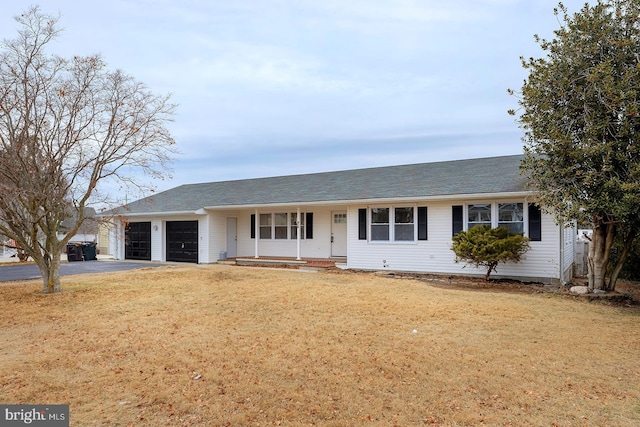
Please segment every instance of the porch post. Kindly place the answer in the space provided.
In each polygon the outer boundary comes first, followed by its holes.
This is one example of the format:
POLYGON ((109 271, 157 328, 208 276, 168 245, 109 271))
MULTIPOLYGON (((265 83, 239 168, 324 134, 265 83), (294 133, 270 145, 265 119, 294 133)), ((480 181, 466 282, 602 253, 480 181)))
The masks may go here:
POLYGON ((297 218, 296 222, 297 234, 297 260, 301 260, 301 216, 300 207, 297 207, 297 218))
POLYGON ((254 231, 255 233, 254 258, 259 258, 259 229, 260 231, 259 222, 259 217, 258 210, 257 207, 254 211, 255 217, 254 231))
POLYGON ((116 225, 116 232, 117 250, 117 254, 116 259, 121 260, 126 258, 126 232, 125 227, 121 221, 118 222, 120 223, 116 225))

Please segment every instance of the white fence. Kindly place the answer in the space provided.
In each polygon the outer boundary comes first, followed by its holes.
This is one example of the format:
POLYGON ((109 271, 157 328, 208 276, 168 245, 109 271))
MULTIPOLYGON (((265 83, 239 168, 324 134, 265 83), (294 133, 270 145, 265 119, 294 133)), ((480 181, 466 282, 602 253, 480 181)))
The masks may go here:
POLYGON ((575 276, 580 277, 586 276, 588 271, 588 263, 589 245, 588 241, 579 240, 576 242, 575 267, 575 276))

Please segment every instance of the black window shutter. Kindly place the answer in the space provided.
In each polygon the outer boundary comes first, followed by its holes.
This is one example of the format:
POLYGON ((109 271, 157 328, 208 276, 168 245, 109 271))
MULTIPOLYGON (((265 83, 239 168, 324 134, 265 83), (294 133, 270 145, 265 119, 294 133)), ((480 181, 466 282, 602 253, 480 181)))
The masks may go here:
POLYGON ((251 214, 251 228, 250 235, 253 240, 255 237, 255 230, 256 218, 255 214, 251 214))
POLYGON ((358 212, 358 239, 361 240, 366 240, 367 238, 367 209, 359 209, 358 212))
POLYGON ((307 212, 306 214, 305 221, 306 235, 306 239, 312 239, 313 237, 313 213, 311 212, 307 212))
POLYGON ((453 205, 452 208, 452 231, 453 237, 462 231, 463 231, 464 224, 463 219, 463 205, 453 205))
POLYGON ((418 240, 427 240, 427 207, 418 207, 418 240))
POLYGON ((533 203, 529 203, 528 208, 528 216, 529 238, 532 241, 541 241, 541 222, 542 216, 540 207, 533 203))

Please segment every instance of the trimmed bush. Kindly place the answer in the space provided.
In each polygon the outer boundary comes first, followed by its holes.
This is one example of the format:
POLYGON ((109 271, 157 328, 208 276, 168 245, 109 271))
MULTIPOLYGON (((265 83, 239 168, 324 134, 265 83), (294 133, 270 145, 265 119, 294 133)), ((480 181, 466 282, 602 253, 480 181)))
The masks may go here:
POLYGON ((491 271, 495 272, 499 263, 514 262, 519 262, 524 254, 529 248, 529 239, 519 234, 511 234, 506 227, 492 228, 488 226, 477 226, 462 232, 453 237, 453 244, 451 248, 456 255, 455 262, 463 261, 468 265, 488 268, 484 279, 490 280, 491 271))

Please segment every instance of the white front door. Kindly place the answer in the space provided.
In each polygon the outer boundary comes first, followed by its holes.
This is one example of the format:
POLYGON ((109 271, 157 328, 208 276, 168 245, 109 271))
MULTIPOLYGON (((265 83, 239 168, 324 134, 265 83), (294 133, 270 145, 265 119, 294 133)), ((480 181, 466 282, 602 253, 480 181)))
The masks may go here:
POLYGON ((227 258, 237 258, 237 218, 231 217, 227 217, 227 227, 226 238, 227 242, 226 246, 227 258))
POLYGON ((336 257, 347 257, 347 215, 346 211, 334 211, 332 214, 331 243, 331 256, 336 257))

